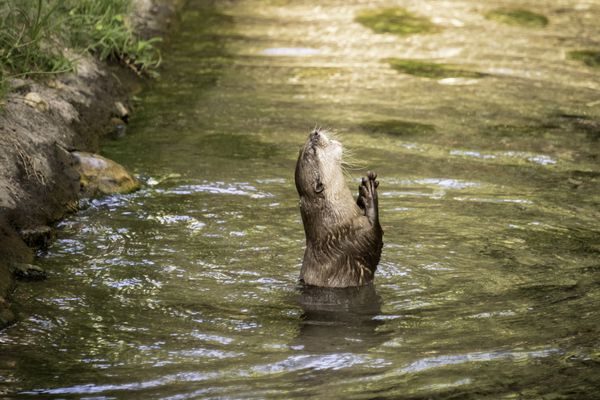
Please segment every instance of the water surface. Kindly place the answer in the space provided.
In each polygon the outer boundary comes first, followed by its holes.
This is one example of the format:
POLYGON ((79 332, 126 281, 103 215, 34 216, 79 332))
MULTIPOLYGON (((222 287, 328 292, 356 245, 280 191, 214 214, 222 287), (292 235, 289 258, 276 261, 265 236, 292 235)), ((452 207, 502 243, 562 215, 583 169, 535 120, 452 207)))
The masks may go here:
POLYGON ((139 95, 135 116, 124 138, 104 143, 103 153, 132 169, 147 182, 139 192, 85 202, 84 209, 60 223, 57 240, 37 260, 50 274, 48 281, 20 285, 15 295, 20 321, 0 334, 0 393, 7 398, 168 399, 207 398, 595 398, 600 384, 600 208, 600 71, 566 58, 568 50, 598 45, 600 5, 591 1, 522 2, 551 21, 542 29, 507 26, 483 17, 489 9, 510 4, 469 1, 404 1, 401 5, 429 18, 440 28, 434 33, 402 37, 371 32, 353 19, 364 8, 395 5, 385 1, 251 1, 218 2, 190 1, 182 17, 182 26, 166 50, 162 77, 139 95), (296 284, 305 241, 292 177, 298 148, 314 125, 335 129, 350 153, 349 185, 354 188, 368 167, 380 175, 380 209, 385 245, 374 288, 342 291, 301 290, 296 284), (414 59, 451 64, 480 74, 435 79, 403 73, 390 67, 387 58, 414 59))

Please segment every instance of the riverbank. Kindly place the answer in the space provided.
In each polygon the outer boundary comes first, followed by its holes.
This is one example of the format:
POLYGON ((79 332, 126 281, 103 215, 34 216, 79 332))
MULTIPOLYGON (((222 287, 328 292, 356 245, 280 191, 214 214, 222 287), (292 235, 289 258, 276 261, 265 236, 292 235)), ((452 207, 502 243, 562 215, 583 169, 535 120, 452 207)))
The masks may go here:
MULTIPOLYGON (((76 71, 42 81, 15 78, 10 81, 10 91, 2 100, 0 112, 0 328, 15 320, 7 298, 15 285, 14 263, 31 264, 34 260, 34 249, 42 247, 51 239, 53 223, 68 213, 77 209, 80 188, 79 175, 74 168, 73 151, 99 152, 100 139, 106 134, 121 130, 129 117, 129 95, 142 84, 141 78, 126 64, 112 64, 101 61, 91 55, 78 56, 76 71)), ((141 37, 147 38, 165 35, 172 25, 176 13, 184 2, 180 0, 134 0, 129 17, 135 30, 141 37)))

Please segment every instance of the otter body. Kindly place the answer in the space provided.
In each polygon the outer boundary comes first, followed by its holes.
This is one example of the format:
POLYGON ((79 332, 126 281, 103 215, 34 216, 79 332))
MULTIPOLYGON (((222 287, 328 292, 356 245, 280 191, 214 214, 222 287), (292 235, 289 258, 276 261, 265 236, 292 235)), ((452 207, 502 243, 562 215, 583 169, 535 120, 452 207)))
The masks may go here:
POLYGON ((295 171, 295 181, 300 200, 300 207, 306 238, 306 247, 301 270, 300 279, 304 284, 326 287, 340 287, 361 286, 371 283, 381 255, 383 232, 379 223, 376 174, 370 172, 362 179, 357 200, 354 199, 346 183, 342 169, 342 146, 339 142, 329 139, 323 131, 315 130, 301 149, 295 171))

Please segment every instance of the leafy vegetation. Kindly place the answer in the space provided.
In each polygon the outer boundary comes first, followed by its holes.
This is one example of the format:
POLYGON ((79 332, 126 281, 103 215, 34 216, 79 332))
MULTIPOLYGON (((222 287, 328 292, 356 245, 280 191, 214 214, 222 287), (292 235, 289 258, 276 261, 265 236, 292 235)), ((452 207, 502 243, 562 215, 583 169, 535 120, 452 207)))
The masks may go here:
POLYGON ((382 9, 366 10, 355 16, 355 21, 371 29, 377 33, 390 33, 398 35, 408 35, 412 34, 433 32, 437 30, 436 26, 427 18, 413 14, 402 8, 386 8, 382 9))
POLYGON ((440 79, 452 77, 471 78, 480 78, 486 75, 483 73, 461 69, 460 67, 450 64, 445 64, 414 60, 391 58, 384 60, 389 63, 392 68, 400 72, 416 76, 436 79, 440 79))
POLYGON ((600 68, 600 51, 596 50, 579 50, 575 51, 570 51, 568 54, 568 58, 570 59, 579 61, 590 67, 600 68))
POLYGON ((89 52, 104 60, 113 60, 124 63, 139 74, 154 74, 156 68, 160 63, 160 54, 156 46, 158 38, 143 40, 137 36, 128 22, 126 16, 130 0, 0 0, 0 91, 6 91, 8 79, 19 77, 29 77, 73 71, 76 65, 77 53, 89 52), (71 48, 70 57, 65 54, 65 47, 71 48))
POLYGON ((14 1, 0 5, 0 84, 5 90, 5 81, 10 77, 15 77, 64 72, 72 70, 73 66, 72 62, 61 53, 60 46, 56 41, 62 38, 52 32, 60 32, 61 20, 58 10, 59 3, 50 6, 39 0, 28 3, 14 1))
POLYGON ((546 16, 524 9, 497 9, 489 12, 484 16, 488 19, 493 20, 510 25, 513 25, 534 28, 541 28, 546 26, 549 22, 546 16))

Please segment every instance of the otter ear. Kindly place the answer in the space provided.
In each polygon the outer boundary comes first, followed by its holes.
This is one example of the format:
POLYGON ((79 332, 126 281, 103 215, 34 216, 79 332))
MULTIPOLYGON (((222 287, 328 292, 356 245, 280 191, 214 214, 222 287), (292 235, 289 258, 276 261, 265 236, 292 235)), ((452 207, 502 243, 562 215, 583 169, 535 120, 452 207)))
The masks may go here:
POLYGON ((316 193, 320 193, 324 190, 324 186, 320 179, 320 176, 317 176, 315 180, 314 187, 314 189, 316 193))

